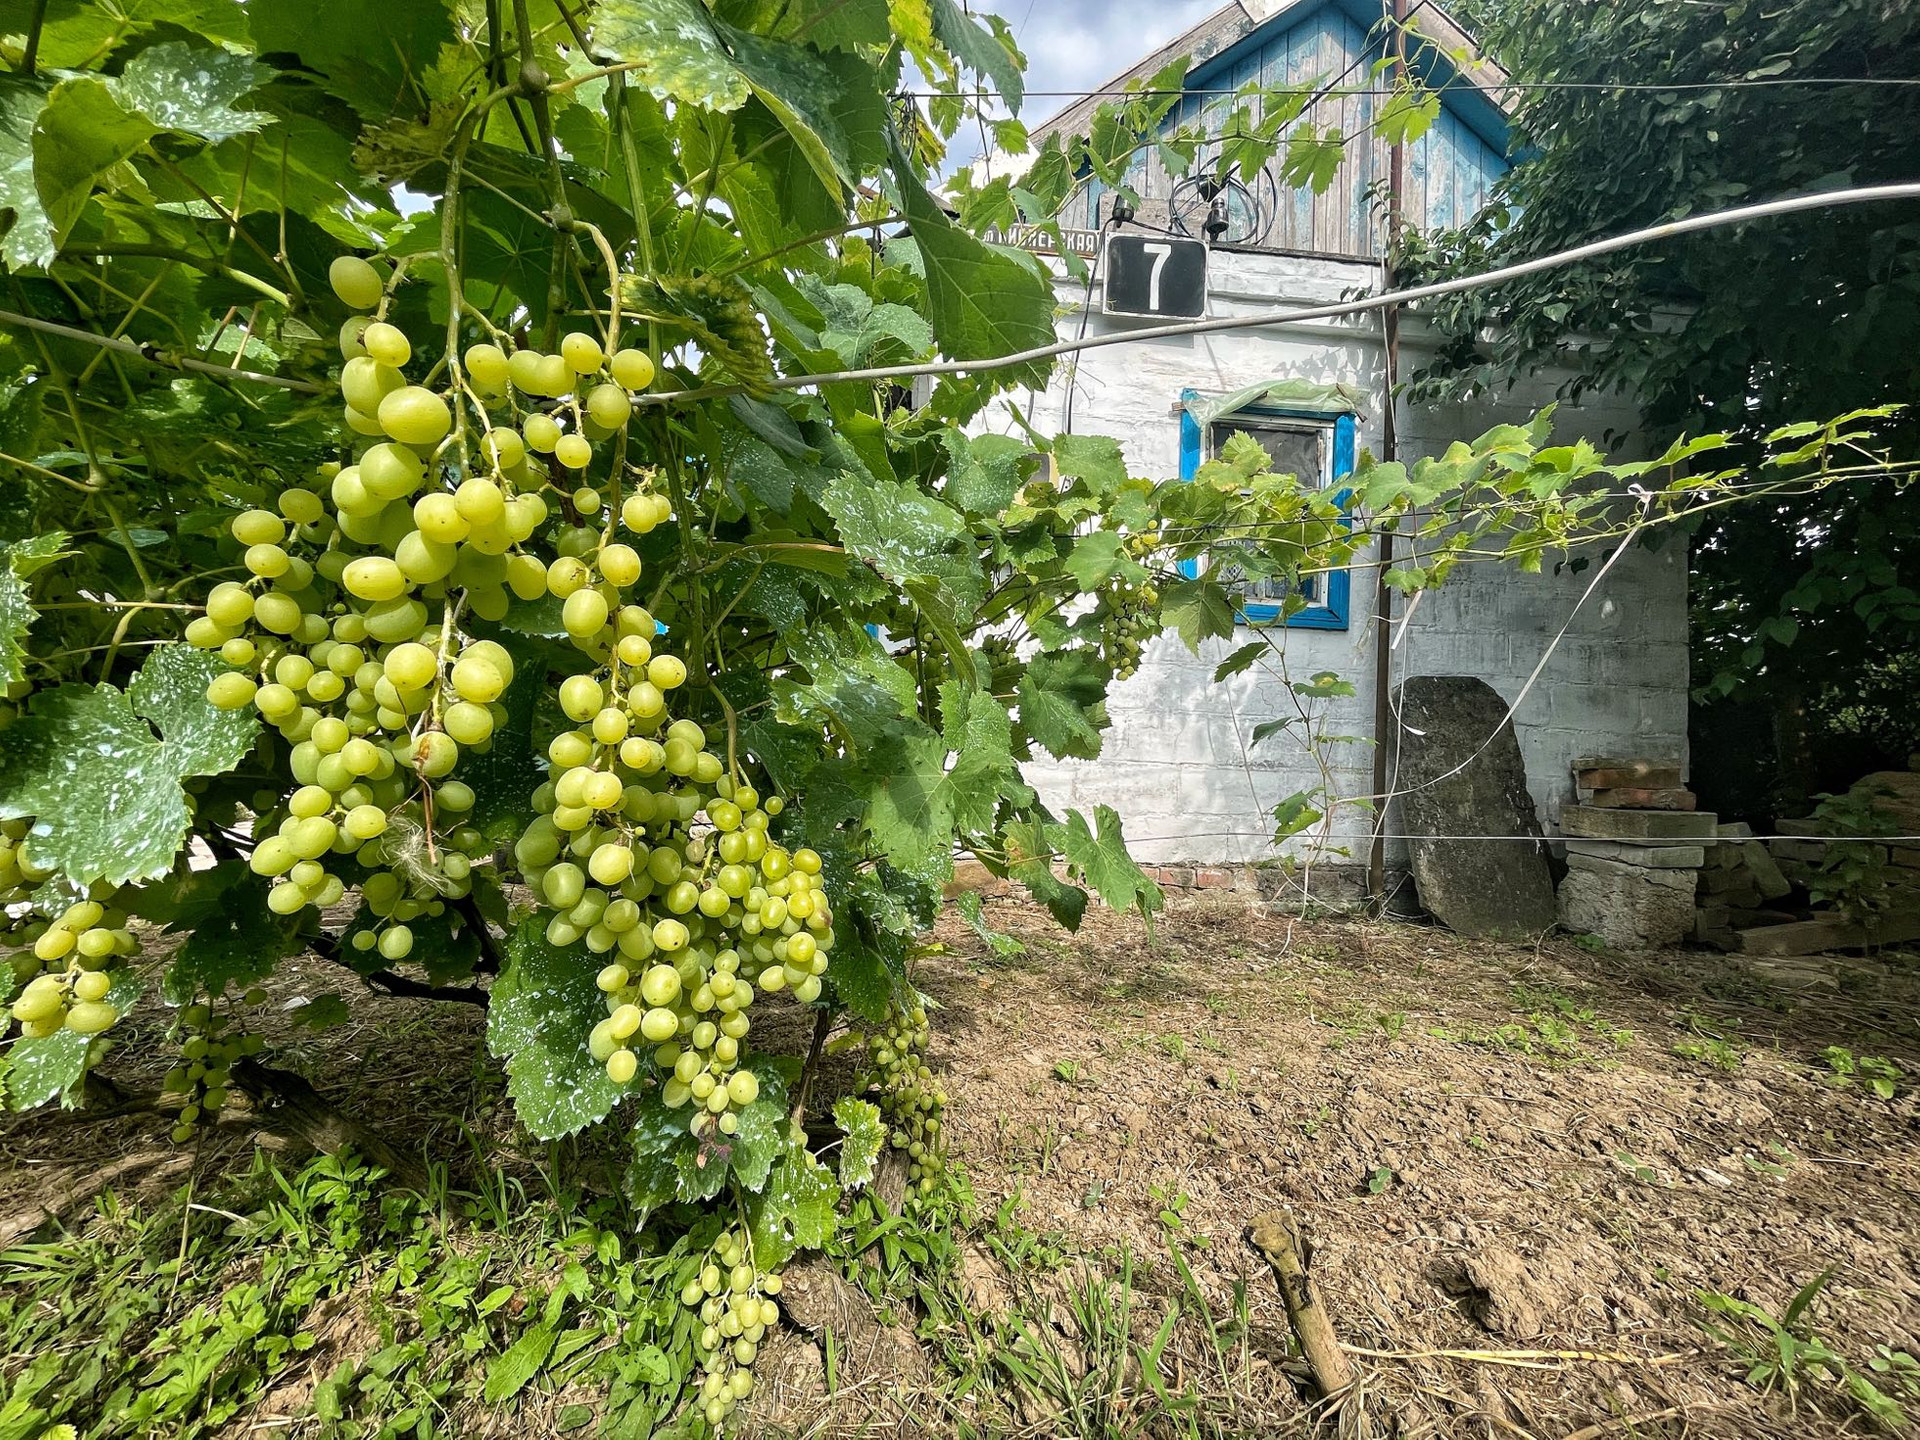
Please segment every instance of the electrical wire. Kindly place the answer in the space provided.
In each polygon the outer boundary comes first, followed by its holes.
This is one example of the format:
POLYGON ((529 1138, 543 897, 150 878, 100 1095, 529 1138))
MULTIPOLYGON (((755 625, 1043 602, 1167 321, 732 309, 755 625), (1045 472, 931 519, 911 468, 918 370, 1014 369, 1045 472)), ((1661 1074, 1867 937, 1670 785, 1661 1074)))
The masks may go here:
MULTIPOLYGON (((1827 87, 1850 86, 1897 88, 1920 88, 1920 77, 1801 76, 1711 81, 1505 81, 1485 87, 1469 81, 1449 80, 1439 85, 1423 87, 1430 93, 1508 91, 1570 91, 1685 92, 1797 87, 1827 87)), ((1246 87, 1232 88, 1173 88, 1073 90, 1023 90, 1023 97, 1080 100, 1106 97, 1126 99, 1172 95, 1208 98, 1249 96, 1246 87)), ((976 98, 974 92, 942 91, 900 91, 901 97, 926 100, 976 98)), ((1342 95, 1389 97, 1399 92, 1392 88, 1367 86, 1343 89, 1342 95)), ((1287 93, 1290 87, 1263 87, 1263 93, 1287 93)))
MULTIPOLYGON (((1820 192, 1687 216, 1476 274, 1323 306, 1268 308, 1242 315, 1182 322, 1054 343, 978 360, 951 360, 775 377, 760 383, 761 390, 787 391, 834 383, 895 379, 925 375, 958 375, 1021 366, 1075 352, 1149 340, 1341 318, 1490 287, 1660 241, 1743 223, 1848 205, 1920 199, 1920 182, 1905 182, 1820 192)), ((754 386, 724 383, 637 396, 637 405, 661 405, 753 392, 754 386)))

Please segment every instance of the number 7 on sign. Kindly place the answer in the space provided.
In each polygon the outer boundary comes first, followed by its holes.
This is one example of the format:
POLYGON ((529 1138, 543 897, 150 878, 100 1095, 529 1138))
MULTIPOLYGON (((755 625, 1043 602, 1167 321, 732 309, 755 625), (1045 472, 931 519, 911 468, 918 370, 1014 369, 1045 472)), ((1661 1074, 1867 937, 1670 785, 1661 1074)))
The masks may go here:
POLYGON ((1148 310, 1158 312, 1161 307, 1161 274, 1173 252, 1173 246, 1164 242, 1145 243, 1142 248, 1143 253, 1153 257, 1149 278, 1148 310))

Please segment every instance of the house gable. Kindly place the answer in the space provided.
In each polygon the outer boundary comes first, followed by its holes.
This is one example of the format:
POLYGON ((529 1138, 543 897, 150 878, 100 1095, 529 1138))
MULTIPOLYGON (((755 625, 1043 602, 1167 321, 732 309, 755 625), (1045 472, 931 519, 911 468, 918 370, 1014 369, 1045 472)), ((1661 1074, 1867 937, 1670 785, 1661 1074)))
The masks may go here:
MULTIPOLYGON (((1373 63, 1387 54, 1378 0, 1297 0, 1283 4, 1245 0, 1228 5, 1103 87, 1106 93, 1077 103, 1036 130, 1036 140, 1084 127, 1101 100, 1184 54, 1192 57, 1185 95, 1167 118, 1167 126, 1221 126, 1234 108, 1233 92, 1246 85, 1368 90, 1373 63)), ((1461 225, 1486 203, 1493 184, 1507 168, 1508 131, 1498 94, 1505 73, 1474 56, 1469 38, 1431 5, 1420 6, 1410 21, 1409 66, 1442 94, 1442 114, 1424 134, 1407 146, 1404 200, 1407 223, 1424 229, 1461 225)), ((1234 241, 1247 248, 1367 258, 1382 254, 1385 231, 1376 192, 1389 172, 1389 146, 1368 133, 1384 95, 1332 94, 1306 112, 1317 125, 1339 125, 1348 152, 1330 187, 1320 194, 1287 186, 1272 165, 1254 186, 1228 197, 1236 218, 1234 241)), ((1176 227, 1194 205, 1151 152, 1141 152, 1127 175, 1128 185, 1140 196, 1140 220, 1176 227)), ((1063 210, 1060 221, 1069 228, 1096 229, 1110 206, 1108 188, 1090 178, 1063 210)))

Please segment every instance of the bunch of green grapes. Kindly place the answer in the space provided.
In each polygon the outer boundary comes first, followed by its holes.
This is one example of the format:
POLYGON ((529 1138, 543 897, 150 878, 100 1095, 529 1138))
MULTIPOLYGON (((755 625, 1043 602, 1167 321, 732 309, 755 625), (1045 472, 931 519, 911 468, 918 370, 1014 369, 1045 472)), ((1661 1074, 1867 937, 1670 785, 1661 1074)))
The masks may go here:
POLYGON ((697 1312, 702 1328, 696 1343, 703 1373, 697 1402, 704 1417, 716 1432, 722 1430, 738 1404, 752 1393, 753 1379, 750 1369, 766 1332, 781 1318, 776 1297, 782 1288, 779 1274, 762 1272, 754 1265, 745 1233, 731 1229, 722 1233, 715 1241, 698 1275, 686 1283, 681 1296, 684 1304, 697 1312))
POLYGON ((909 1009, 892 1006, 883 1027, 864 1037, 868 1054, 860 1078, 861 1087, 880 1090, 880 1105, 890 1122, 890 1143, 907 1154, 909 1184, 923 1194, 931 1192, 944 1172, 946 1143, 942 1117, 947 1099, 924 1058, 931 1033, 925 1008, 917 1003, 909 1009))
POLYGON ((107 998, 114 982, 114 973, 139 949, 122 910, 109 910, 99 901, 87 899, 73 903, 48 925, 33 925, 25 934, 31 936, 31 946, 11 959, 15 977, 24 987, 11 1005, 12 1018, 20 1023, 23 1038, 45 1038, 63 1029, 89 1037, 101 1034, 118 1021, 120 1012, 107 998))
MULTIPOLYGON (((552 528, 547 492, 566 463, 584 469, 579 447, 623 428, 632 408, 627 390, 652 383, 652 362, 640 351, 622 351, 608 359, 590 335, 569 335, 556 357, 476 345, 444 391, 406 383, 413 350, 404 333, 377 315, 354 317, 341 331, 341 394, 347 428, 372 440, 345 466, 324 466, 314 486, 285 489, 273 508, 236 516, 231 529, 249 578, 216 586, 186 637, 233 667, 210 684, 209 699, 225 708, 253 707, 291 746, 292 793, 258 805, 253 869, 274 880, 268 901, 279 914, 335 904, 356 883, 379 926, 356 933, 354 942, 397 960, 412 950, 411 922, 469 891, 471 869, 488 854, 484 839, 465 821, 476 797, 454 773, 464 752, 485 749, 506 715, 498 700, 514 677, 507 650, 461 630, 462 618, 501 619, 513 594, 527 601, 565 590, 576 552, 598 541, 584 526, 552 528), (537 534, 554 546, 555 572, 531 547, 537 534)), ((352 307, 385 311, 387 286, 368 262, 345 256, 331 270, 335 292, 352 307)), ((631 496, 624 512, 644 530, 662 519, 659 498, 643 491, 631 496)))
MULTIPOLYGON (((39 932, 37 926, 43 924, 32 913, 21 908, 39 885, 49 878, 53 872, 34 863, 27 847, 32 821, 28 819, 0 821, 0 945, 31 945, 39 932)), ((24 983, 38 973, 39 965, 31 956, 16 956, 14 968, 19 982, 24 983)))
POLYGON ((1102 654, 1112 668, 1115 678, 1124 680, 1137 673, 1145 644, 1160 632, 1160 597, 1156 588, 1149 582, 1133 585, 1116 582, 1101 591, 1094 612, 1099 625, 1102 654))
MULTIPOLYGON (((229 1017, 204 1000, 182 1007, 173 1034, 179 1045, 179 1058, 163 1079, 162 1093, 185 1097, 170 1134, 175 1144, 192 1140, 197 1126, 215 1124, 230 1098, 231 1068, 240 1057, 258 1055, 265 1046, 262 1037, 230 1027, 229 1017)), ((266 990, 254 986, 243 994, 242 1003, 252 1008, 266 1002, 266 990)))
POLYGON ((650 613, 621 599, 639 573, 628 546, 608 541, 591 559, 556 576, 565 595, 563 621, 588 665, 560 683, 561 711, 579 727, 556 734, 547 748, 552 777, 534 792, 535 819, 516 844, 516 859, 551 911, 547 939, 558 947, 583 942, 591 953, 618 955, 598 976, 609 1013, 589 1037, 590 1051, 616 1083, 629 1084, 641 1068, 637 1046, 649 1046, 670 1107, 692 1106, 690 1129, 696 1134, 736 1132, 739 1112, 758 1098, 759 1081, 740 1065, 754 995, 790 989, 805 1004, 818 999, 834 938, 831 907, 819 878, 821 858, 809 849, 790 851, 768 835, 784 803, 736 778, 697 722, 669 718, 668 700, 687 681, 685 663, 653 645, 659 630, 650 613))

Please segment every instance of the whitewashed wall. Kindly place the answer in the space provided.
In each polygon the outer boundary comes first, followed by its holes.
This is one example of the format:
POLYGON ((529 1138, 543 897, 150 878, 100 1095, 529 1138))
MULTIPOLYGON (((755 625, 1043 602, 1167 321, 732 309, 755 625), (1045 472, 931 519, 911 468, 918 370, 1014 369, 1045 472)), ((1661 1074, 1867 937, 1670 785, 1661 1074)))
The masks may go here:
MULTIPOLYGON (((1110 706, 1114 724, 1097 761, 1036 762, 1027 772, 1049 803, 1086 809, 1104 803, 1121 813, 1133 853, 1146 862, 1225 864, 1272 858, 1270 811, 1279 798, 1321 784, 1321 774, 1299 739, 1281 735, 1251 749, 1253 727, 1293 711, 1279 677, 1256 670, 1215 686, 1213 667, 1249 634, 1211 643, 1195 659, 1176 638, 1156 641, 1137 676, 1116 688, 1110 706)), ((1658 551, 1632 548, 1584 603, 1515 718, 1534 797, 1546 817, 1570 794, 1569 759, 1586 752, 1685 756, 1687 675, 1685 548, 1675 540, 1658 551)), ((1179 467, 1179 399, 1184 389, 1223 394, 1275 377, 1346 383, 1370 398, 1358 422, 1359 446, 1380 453, 1384 354, 1377 314, 1349 320, 1154 340, 1084 352, 1074 375, 1073 431, 1118 437, 1136 474, 1173 477, 1179 467)), ((1464 567, 1413 611, 1391 660, 1395 681, 1413 674, 1478 675, 1511 702, 1595 575, 1599 555, 1583 572, 1526 576, 1492 565, 1464 567)), ((1319 703, 1317 726, 1323 733, 1360 738, 1326 748, 1334 794, 1362 798, 1372 790, 1374 570, 1354 571, 1349 630, 1285 632, 1285 665, 1294 679, 1331 669, 1356 685, 1354 697, 1319 703)), ((1216 253, 1212 261, 1210 315, 1230 315, 1277 304, 1336 302, 1377 287, 1378 271, 1370 264, 1286 256, 1216 253)), ((1407 461, 1531 412, 1551 399, 1560 376, 1544 375, 1495 404, 1401 409, 1400 450, 1407 461)), ((1612 453, 1639 453, 1630 407, 1590 401, 1558 412, 1558 437, 1586 436, 1612 453)), ((1045 434, 1064 429, 1068 372, 1064 365, 1046 393, 1010 397, 1045 434)), ((1328 843, 1363 863, 1372 822, 1364 808, 1338 810, 1328 843)), ((1084 287, 1061 279, 1062 338, 1079 333, 1084 287)), ((1425 360, 1417 318, 1402 326, 1403 371, 1425 360)), ((1086 334, 1099 336, 1136 323, 1101 317, 1097 291, 1086 334)), ((981 420, 984 428, 1013 431, 1003 402, 981 420)))

